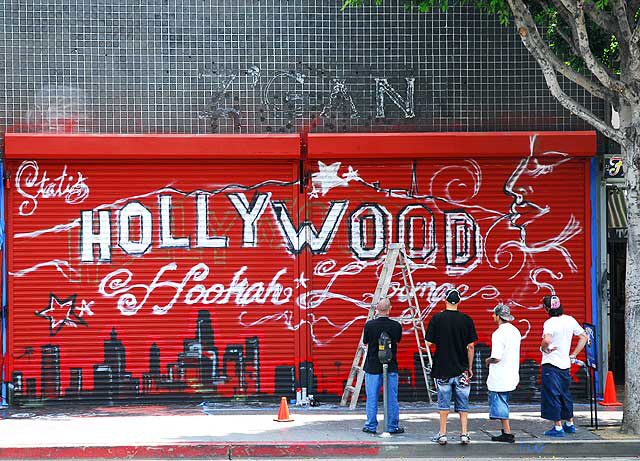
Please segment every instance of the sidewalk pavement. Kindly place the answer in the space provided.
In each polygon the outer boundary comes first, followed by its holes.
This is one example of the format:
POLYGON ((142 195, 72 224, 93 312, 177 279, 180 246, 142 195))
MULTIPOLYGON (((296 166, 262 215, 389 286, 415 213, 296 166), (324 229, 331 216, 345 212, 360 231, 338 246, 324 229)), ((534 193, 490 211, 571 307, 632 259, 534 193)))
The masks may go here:
MULTIPOLYGON (((488 407, 474 405, 469 416, 469 426, 472 443, 466 447, 459 443, 459 424, 457 415, 450 415, 448 446, 440 446, 429 441, 438 428, 438 415, 434 406, 417 403, 401 403, 401 425, 407 430, 404 434, 385 437, 363 433, 364 407, 351 410, 329 404, 307 408, 289 406, 293 422, 275 422, 279 407, 274 404, 244 403, 172 404, 168 405, 14 408, 0 410, 0 458, 133 458, 156 459, 178 458, 235 459, 269 457, 273 458, 338 457, 366 458, 385 457, 407 458, 426 457, 524 457, 583 457, 640 456, 640 438, 624 438, 615 427, 621 423, 622 410, 599 407, 600 431, 590 430, 589 405, 576 405, 577 433, 561 439, 554 439, 542 435, 551 425, 539 418, 539 405, 512 405, 512 427, 516 436, 516 444, 490 442, 490 435, 499 433, 499 422, 488 420, 488 407)), ((382 430, 382 415, 378 430, 382 430)))

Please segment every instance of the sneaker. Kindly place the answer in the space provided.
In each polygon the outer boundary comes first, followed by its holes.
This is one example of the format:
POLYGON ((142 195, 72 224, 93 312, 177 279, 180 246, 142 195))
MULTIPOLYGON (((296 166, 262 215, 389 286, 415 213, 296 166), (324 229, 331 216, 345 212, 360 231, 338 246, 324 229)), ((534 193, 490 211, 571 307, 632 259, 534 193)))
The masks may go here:
POLYGON ((376 434, 376 430, 374 429, 370 429, 366 427, 363 427, 362 432, 373 434, 376 434))
POLYGON ((492 435, 491 440, 495 442, 500 442, 513 443, 515 442, 515 438, 514 434, 509 434, 502 432, 502 434, 498 436, 493 436, 492 435))
POLYGON ((563 430, 557 430, 554 425, 554 427, 553 428, 549 430, 544 433, 545 436, 554 437, 565 437, 565 431, 563 430))
POLYGON ((406 430, 402 427, 398 427, 398 428, 389 431, 390 434, 403 434, 405 431, 406 430))
POLYGON ((576 429, 575 424, 571 425, 570 426, 565 423, 564 425, 563 423, 563 429, 565 433, 567 433, 571 434, 576 433, 576 429))
POLYGON ((434 442, 438 443, 440 445, 446 445, 447 443, 447 438, 446 434, 444 435, 442 435, 438 433, 437 433, 432 437, 431 441, 434 442))
POLYGON ((460 436, 460 440, 461 444, 465 445, 470 443, 470 438, 468 434, 461 434, 460 436))

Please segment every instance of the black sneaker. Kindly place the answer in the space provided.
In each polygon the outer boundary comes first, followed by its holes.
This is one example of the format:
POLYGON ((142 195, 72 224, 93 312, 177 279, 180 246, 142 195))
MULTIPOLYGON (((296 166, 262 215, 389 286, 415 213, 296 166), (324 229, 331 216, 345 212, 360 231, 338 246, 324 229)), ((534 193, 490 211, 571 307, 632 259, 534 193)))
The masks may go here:
POLYGON ((514 434, 508 434, 503 432, 501 435, 497 436, 493 436, 492 435, 491 440, 495 442, 500 442, 513 443, 515 442, 515 438, 514 434))
POLYGON ((376 430, 373 430, 366 427, 365 426, 362 430, 362 432, 373 434, 376 434, 376 430))
POLYGON ((402 427, 398 427, 398 428, 394 430, 390 430, 389 433, 392 434, 403 434, 405 431, 406 430, 402 427))

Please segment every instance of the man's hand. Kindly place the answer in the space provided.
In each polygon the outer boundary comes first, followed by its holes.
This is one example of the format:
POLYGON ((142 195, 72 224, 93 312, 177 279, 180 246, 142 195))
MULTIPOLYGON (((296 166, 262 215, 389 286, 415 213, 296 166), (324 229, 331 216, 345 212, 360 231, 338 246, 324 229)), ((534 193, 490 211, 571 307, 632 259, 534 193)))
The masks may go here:
POLYGON ((468 377, 470 380, 473 376, 473 372, 471 368, 470 367, 467 371, 468 375, 468 377))
POLYGON ((490 364, 494 364, 499 362, 500 360, 496 358, 490 357, 486 359, 485 358, 485 363, 488 367, 490 364))

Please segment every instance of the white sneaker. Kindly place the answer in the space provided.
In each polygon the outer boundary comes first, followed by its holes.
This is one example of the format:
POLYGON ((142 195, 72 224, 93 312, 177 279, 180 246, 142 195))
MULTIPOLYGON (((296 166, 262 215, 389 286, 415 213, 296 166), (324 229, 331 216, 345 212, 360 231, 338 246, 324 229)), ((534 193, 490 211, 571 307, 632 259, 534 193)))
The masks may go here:
POLYGON ((437 443, 440 445, 446 445, 447 443, 447 438, 446 434, 444 435, 439 434, 441 433, 436 433, 431 439, 432 441, 437 443))

